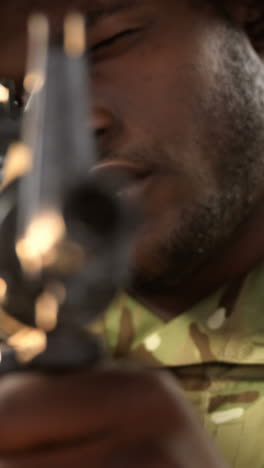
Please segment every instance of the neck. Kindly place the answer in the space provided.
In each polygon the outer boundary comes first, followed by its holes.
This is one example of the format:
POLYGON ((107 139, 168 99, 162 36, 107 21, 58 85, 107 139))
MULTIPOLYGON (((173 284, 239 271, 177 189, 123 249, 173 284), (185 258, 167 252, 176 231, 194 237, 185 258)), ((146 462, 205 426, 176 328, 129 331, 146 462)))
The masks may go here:
POLYGON ((251 271, 259 263, 264 259, 264 199, 261 199, 248 218, 237 230, 229 241, 211 257, 209 261, 182 284, 172 289, 170 294, 167 292, 157 294, 141 291, 133 291, 133 296, 156 313, 166 319, 170 319, 179 315, 224 285, 233 281, 251 271))

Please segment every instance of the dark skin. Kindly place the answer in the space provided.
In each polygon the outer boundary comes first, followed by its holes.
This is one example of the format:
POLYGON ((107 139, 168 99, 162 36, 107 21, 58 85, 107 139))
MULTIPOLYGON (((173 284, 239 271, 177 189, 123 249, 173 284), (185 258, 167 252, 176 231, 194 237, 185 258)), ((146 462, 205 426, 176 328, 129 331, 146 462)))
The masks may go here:
MULTIPOLYGON (((264 76, 262 40, 256 33, 255 19, 261 17, 261 4, 235 1, 222 2, 220 12, 216 2, 141 0, 139 3, 98 19, 97 27, 91 27, 89 45, 91 49, 93 100, 93 125, 100 151, 98 170, 125 165, 129 170, 135 187, 124 188, 123 196, 140 205, 143 217, 135 239, 132 293, 159 313, 167 317, 178 314, 224 282, 248 271, 263 258, 264 210, 263 199, 264 145, 264 76), (142 180, 138 184, 138 174, 141 170, 142 180)), ((26 375, 2 378, 0 388, 0 466, 6 468, 59 466, 128 467, 132 466, 156 468, 189 467, 217 468, 223 465, 183 399, 176 383, 167 376, 116 367, 64 376, 26 375)), ((22 76, 24 66, 25 24, 27 10, 12 17, 12 0, 4 13, 5 21, 1 28, 0 71, 2 75, 22 76), (12 23, 17 35, 9 35, 12 23)), ((59 31, 61 11, 68 5, 65 0, 51 7, 42 2, 26 2, 30 11, 32 6, 47 10, 52 20, 55 33, 59 31)), ((79 6, 89 13, 98 4, 98 0, 80 2, 79 6)), ((113 5, 113 0, 107 0, 104 5, 113 5)))

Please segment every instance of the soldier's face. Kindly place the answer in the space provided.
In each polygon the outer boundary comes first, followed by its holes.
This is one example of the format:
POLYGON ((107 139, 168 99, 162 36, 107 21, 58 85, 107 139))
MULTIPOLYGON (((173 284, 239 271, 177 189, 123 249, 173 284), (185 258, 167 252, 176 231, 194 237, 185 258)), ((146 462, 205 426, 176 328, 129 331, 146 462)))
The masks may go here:
MULTIPOLYGON (((89 41, 91 62, 94 122, 101 162, 129 167, 130 182, 119 195, 137 204, 142 216, 135 238, 133 263, 134 279, 156 289, 181 281, 200 267, 235 231, 263 191, 264 67, 244 31, 230 22, 214 8, 215 0, 75 0, 74 7, 80 7, 90 15, 89 41)), ((23 52, 16 55, 16 43, 23 50, 20 33, 29 9, 46 10, 56 25, 62 17, 61 10, 72 6, 72 0, 58 0, 52 3, 45 0, 25 0, 19 11, 11 12, 15 0, 11 0, 0 7, 6 9, 9 23, 5 19, 0 29, 0 59, 0 73, 4 64, 9 73, 19 74, 23 59, 23 52), (6 35, 11 19, 18 22, 12 29, 16 34, 6 35)))
POLYGON ((131 181, 120 194, 138 205, 143 216, 137 232, 134 253, 134 273, 138 282, 158 288, 181 280, 201 265, 235 230, 248 214, 251 206, 263 190, 263 162, 262 151, 264 140, 264 71, 263 66, 245 34, 230 23, 209 5, 195 6, 192 0, 138 0, 126 1, 106 0, 102 2, 91 1, 92 18, 97 21, 90 29, 90 37, 95 124, 100 155, 104 163, 130 166, 131 181))

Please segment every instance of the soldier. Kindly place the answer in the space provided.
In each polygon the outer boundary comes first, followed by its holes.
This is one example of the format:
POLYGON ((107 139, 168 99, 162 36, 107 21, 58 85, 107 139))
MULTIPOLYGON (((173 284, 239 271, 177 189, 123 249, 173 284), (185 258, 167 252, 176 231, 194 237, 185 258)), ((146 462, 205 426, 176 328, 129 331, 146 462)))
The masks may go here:
MULTIPOLYGON (((93 126, 101 158, 96 170, 106 172, 126 168, 130 182, 119 191, 119 196, 140 206, 143 220, 137 230, 133 249, 132 278, 130 286, 107 313, 102 324, 106 343, 115 357, 138 363, 135 368, 122 364, 69 375, 26 375, 2 377, 0 387, 0 465, 4 468, 55 466, 132 467, 222 467, 221 455, 232 468, 263 467, 262 430, 264 419, 264 365, 262 311, 264 303, 263 289, 264 179, 264 8, 262 2, 250 0, 177 0, 87 0, 73 3, 84 11, 89 21, 89 47, 92 70, 93 108, 93 126), (190 399, 207 431, 202 430, 189 407, 190 399)), ((0 74, 21 78, 24 66, 25 20, 29 11, 37 7, 49 13, 55 32, 60 26, 60 15, 67 5, 67 0, 50 7, 39 1, 24 1, 23 7, 9 0, 9 4, 1 7, 0 74)))

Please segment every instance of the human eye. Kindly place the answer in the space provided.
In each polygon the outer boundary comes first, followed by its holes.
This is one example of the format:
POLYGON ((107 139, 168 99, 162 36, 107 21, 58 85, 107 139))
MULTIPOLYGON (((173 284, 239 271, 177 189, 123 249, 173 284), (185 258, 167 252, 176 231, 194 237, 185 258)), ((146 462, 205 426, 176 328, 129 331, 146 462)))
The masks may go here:
POLYGON ((92 59, 96 61, 102 59, 118 55, 125 52, 133 45, 135 40, 139 37, 142 28, 136 27, 131 28, 126 28, 109 33, 104 35, 93 43, 90 47, 90 54, 92 59))

